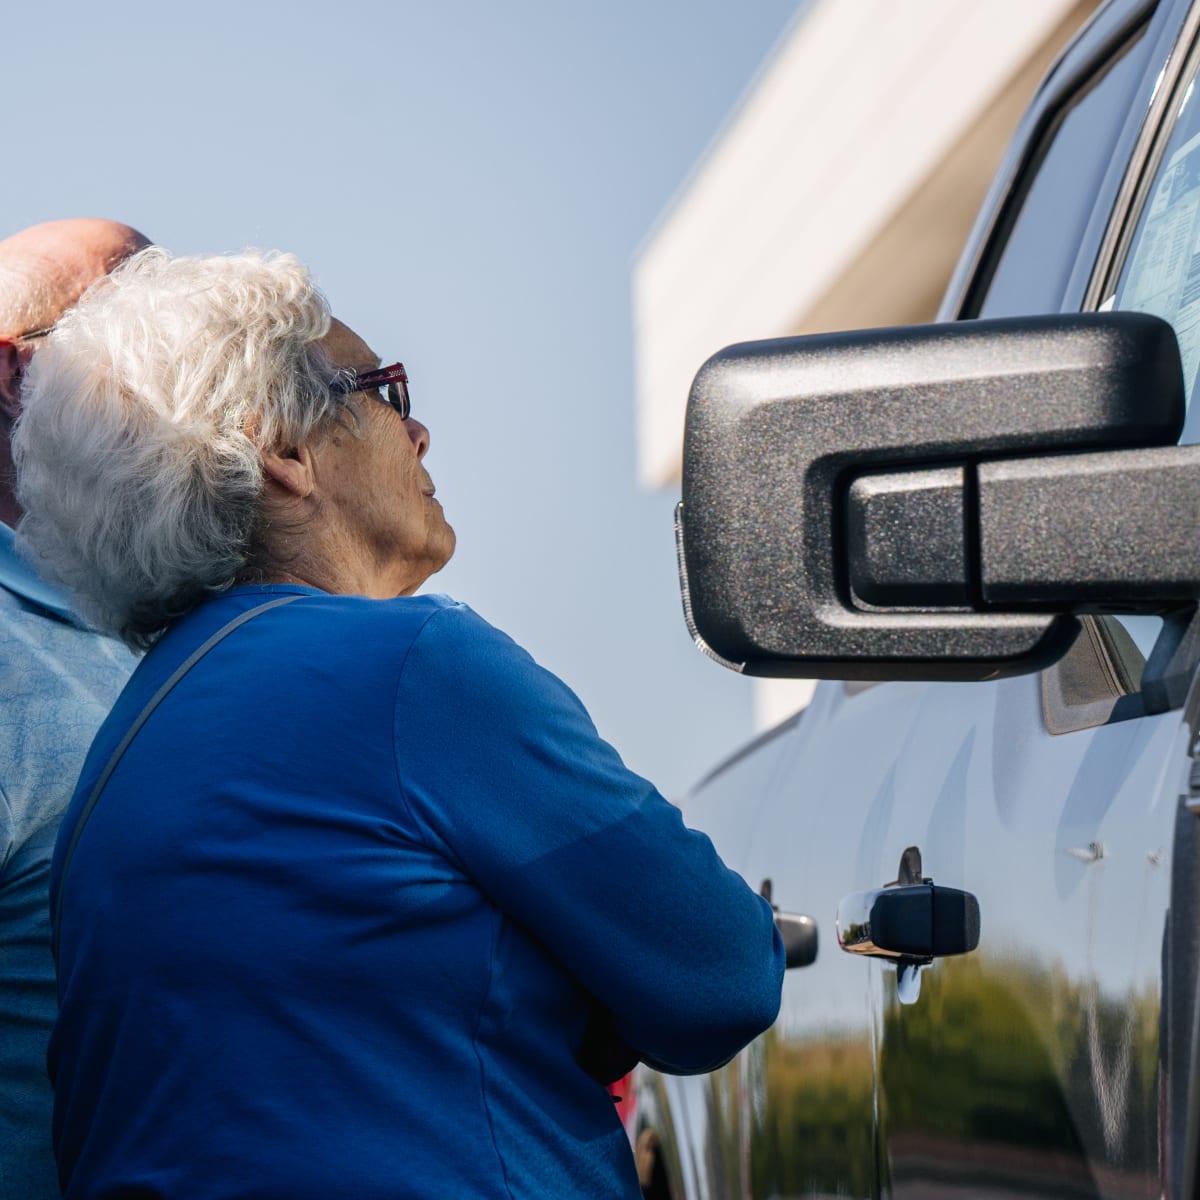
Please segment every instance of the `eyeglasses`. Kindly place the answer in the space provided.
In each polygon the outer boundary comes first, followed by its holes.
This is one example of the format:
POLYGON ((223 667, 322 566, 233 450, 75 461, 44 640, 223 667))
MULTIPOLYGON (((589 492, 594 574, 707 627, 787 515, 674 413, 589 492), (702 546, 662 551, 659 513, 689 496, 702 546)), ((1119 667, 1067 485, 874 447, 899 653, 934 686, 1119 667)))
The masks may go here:
MULTIPOLYGON (((50 326, 6 337, 0 335, 0 343, 7 343, 18 346, 23 343, 44 338, 54 331, 54 327, 50 326)), ((25 373, 28 363, 19 359, 15 366, 15 381, 19 384, 25 373)))
POLYGON ((407 374, 402 363, 398 363, 361 373, 349 371, 332 386, 334 391, 343 394, 381 389, 386 389, 383 395, 377 397, 380 401, 389 405, 405 420, 410 416, 411 408, 407 374))

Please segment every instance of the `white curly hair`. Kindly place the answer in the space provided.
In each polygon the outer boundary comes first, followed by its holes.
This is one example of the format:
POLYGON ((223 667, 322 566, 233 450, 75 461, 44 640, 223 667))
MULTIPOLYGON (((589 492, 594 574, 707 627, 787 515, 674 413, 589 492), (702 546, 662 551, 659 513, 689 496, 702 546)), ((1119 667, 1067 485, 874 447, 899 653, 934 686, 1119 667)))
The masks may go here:
POLYGON ((89 291, 39 348, 24 381, 21 413, 13 437, 18 499, 25 512, 18 531, 40 572, 73 592, 84 620, 142 650, 207 595, 243 579, 266 576, 272 567, 264 517, 264 480, 258 449, 301 445, 319 426, 354 415, 337 386, 342 375, 317 343, 331 327, 329 307, 304 266, 289 254, 249 252, 231 256, 177 257, 153 246, 134 256, 89 291))

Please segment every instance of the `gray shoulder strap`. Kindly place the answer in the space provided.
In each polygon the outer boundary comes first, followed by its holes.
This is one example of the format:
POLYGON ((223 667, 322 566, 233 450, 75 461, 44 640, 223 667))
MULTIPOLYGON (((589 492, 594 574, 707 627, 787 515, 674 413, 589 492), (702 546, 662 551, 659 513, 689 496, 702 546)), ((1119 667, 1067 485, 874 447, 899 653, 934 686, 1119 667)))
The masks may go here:
POLYGON ((77 819, 66 851, 54 901, 52 943, 56 960, 66 881, 71 862, 82 833, 103 789, 132 741, 155 709, 189 671, 211 650, 234 630, 267 610, 282 606, 301 598, 297 593, 276 598, 243 612, 220 628, 190 654, 163 683, 152 696, 128 729, 108 760, 77 819))

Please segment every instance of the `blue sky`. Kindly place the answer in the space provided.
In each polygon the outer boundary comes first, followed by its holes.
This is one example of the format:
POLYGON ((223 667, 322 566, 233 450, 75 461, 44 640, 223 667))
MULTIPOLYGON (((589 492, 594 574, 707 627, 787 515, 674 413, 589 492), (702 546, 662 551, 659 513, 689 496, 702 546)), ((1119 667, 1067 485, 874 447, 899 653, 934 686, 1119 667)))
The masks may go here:
POLYGON ((0 95, 8 120, 8 179, 0 209, 0 235, 57 216, 100 215, 127 220, 179 254, 273 247, 293 251, 311 266, 336 311, 390 361, 401 357, 409 369, 416 412, 433 432, 429 466, 460 542, 455 560, 434 582, 506 630, 574 688, 629 764, 674 797, 751 734, 750 683, 716 667, 692 650, 680 617, 671 528, 672 495, 639 493, 634 468, 630 271, 636 250, 795 14, 798 0, 683 0, 394 2, 114 3, 27 5, 5 13, 6 55, 0 95))

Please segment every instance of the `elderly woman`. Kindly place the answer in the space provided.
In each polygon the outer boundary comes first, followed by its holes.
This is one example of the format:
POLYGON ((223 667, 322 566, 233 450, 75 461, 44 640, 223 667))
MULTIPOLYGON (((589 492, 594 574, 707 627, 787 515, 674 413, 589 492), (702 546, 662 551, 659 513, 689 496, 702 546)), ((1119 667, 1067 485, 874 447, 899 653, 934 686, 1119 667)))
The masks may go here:
POLYGON ((94 625, 148 651, 94 744, 58 843, 53 879, 61 1005, 50 1053, 60 1174, 67 1197, 637 1197, 639 1186, 606 1083, 640 1059, 672 1073, 715 1068, 775 1019, 783 960, 769 906, 723 866, 709 843, 602 741, 572 692, 463 604, 414 591, 451 556, 455 541, 424 464, 430 434, 410 413, 406 376, 332 318, 304 268, 288 255, 184 259, 146 250, 59 323, 30 370, 16 445, 24 534, 44 572, 71 587, 94 625))

